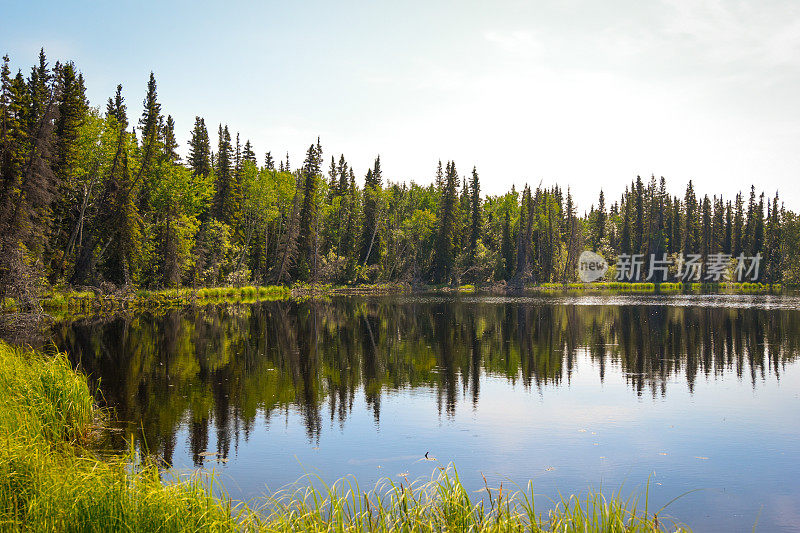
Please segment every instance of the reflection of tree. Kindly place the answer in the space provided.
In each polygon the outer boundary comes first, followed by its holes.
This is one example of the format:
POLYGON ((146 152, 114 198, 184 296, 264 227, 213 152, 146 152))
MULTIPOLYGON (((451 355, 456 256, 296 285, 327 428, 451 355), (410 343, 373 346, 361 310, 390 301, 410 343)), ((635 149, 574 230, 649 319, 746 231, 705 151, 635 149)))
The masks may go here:
POLYGON ((570 379, 580 353, 587 353, 598 366, 601 381, 611 369, 621 371, 635 392, 665 395, 668 381, 682 375, 691 391, 697 378, 712 379, 727 371, 749 379, 754 386, 769 373, 780 377, 783 365, 797 356, 800 339, 800 312, 786 310, 691 308, 656 306, 581 306, 443 302, 401 304, 392 299, 341 299, 328 303, 269 302, 250 306, 212 306, 158 316, 147 314, 100 323, 66 323, 55 330, 56 342, 100 384, 106 400, 140 437, 139 442, 171 462, 179 426, 186 429, 194 462, 201 466, 213 431, 217 454, 226 458, 241 438, 247 440, 259 415, 267 421, 296 409, 301 414, 310 440, 319 438, 325 401, 332 419, 344 424, 357 396, 361 393, 379 424, 382 395, 388 390, 424 387, 434 390, 440 412, 452 416, 461 397, 478 406, 481 379, 488 374, 536 388, 570 379))

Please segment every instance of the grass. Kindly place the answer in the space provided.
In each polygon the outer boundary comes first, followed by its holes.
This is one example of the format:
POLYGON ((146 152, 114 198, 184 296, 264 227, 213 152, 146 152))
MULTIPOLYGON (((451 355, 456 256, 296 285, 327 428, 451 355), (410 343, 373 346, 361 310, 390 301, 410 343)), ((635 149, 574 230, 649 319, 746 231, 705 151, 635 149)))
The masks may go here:
POLYGON ((135 455, 97 458, 91 452, 90 442, 103 413, 96 408, 85 377, 72 369, 64 354, 49 356, 0 343, 0 530, 35 531, 154 531, 167 532, 200 531, 332 532, 393 531, 453 531, 647 532, 684 529, 659 519, 635 498, 624 499, 618 494, 589 493, 585 498, 574 496, 560 499, 548 513, 539 514, 534 505, 532 486, 512 492, 486 486, 482 497, 474 497, 463 487, 454 468, 437 469, 428 482, 395 482, 387 479, 364 491, 351 476, 328 486, 318 480, 303 479, 294 487, 248 503, 233 503, 215 483, 213 474, 169 479, 152 463, 135 455))
POLYGON ((702 283, 665 282, 661 283, 603 282, 581 283, 570 283, 566 284, 550 282, 529 287, 533 291, 538 292, 560 294, 568 293, 572 294, 591 293, 616 294, 628 293, 645 294, 709 293, 730 294, 759 294, 770 293, 781 294, 784 285, 779 284, 745 283, 726 282, 702 283))
POLYGON ((238 527, 235 513, 228 501, 212 496, 212 486, 199 478, 167 485, 162 483, 158 469, 145 463, 134 464, 120 456, 100 460, 92 456, 87 448, 101 413, 95 406, 84 376, 74 372, 63 353, 51 357, 0 343, 0 530, 45 531, 188 531, 210 528, 224 528, 231 531, 238 527))
MULTIPOLYGON (((42 307, 49 312, 65 312, 90 310, 98 308, 102 310, 108 309, 131 308, 140 310, 167 307, 185 306, 194 303, 200 304, 226 302, 254 302, 260 300, 284 299, 291 296, 291 289, 283 286, 246 286, 242 287, 217 287, 196 289, 186 288, 155 290, 139 289, 129 296, 107 295, 96 295, 91 292, 54 291, 40 300, 42 307)), ((13 310, 13 301, 3 305, 5 309, 13 310)))

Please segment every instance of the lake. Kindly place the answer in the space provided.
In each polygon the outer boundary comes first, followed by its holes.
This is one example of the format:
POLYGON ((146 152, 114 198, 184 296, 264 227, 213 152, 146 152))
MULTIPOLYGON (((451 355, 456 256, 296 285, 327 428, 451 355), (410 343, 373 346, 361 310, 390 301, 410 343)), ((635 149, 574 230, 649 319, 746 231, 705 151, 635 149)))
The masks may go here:
POLYGON ((105 319, 84 319, 55 325, 51 338, 99 388, 123 430, 111 432, 107 446, 123 450, 127 439, 180 472, 214 468, 231 497, 250 499, 298 480, 307 471, 329 481, 354 473, 363 488, 386 476, 395 479, 429 477, 436 468, 453 462, 468 490, 480 490, 486 475, 491 486, 533 483, 543 512, 558 495, 597 489, 643 493, 649 480, 651 510, 690 490, 666 509, 667 514, 699 531, 752 531, 798 531, 800 524, 800 299, 796 296, 595 296, 569 297, 407 296, 339 297, 320 302, 287 301, 215 306, 105 319))

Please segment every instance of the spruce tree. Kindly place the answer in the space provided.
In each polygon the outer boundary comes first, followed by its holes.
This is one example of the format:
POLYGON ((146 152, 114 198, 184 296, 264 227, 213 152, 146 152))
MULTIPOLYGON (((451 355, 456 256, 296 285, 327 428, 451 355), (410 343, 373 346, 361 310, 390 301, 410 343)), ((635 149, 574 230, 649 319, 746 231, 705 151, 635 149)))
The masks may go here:
POLYGON ((733 233, 732 210, 732 205, 730 201, 728 201, 725 207, 724 234, 722 248, 722 252, 728 254, 733 254, 733 233))
POLYGON ((470 231, 469 250, 470 256, 474 258, 476 251, 478 241, 481 237, 481 224, 482 226, 481 213, 480 182, 476 167, 473 167, 471 184, 470 189, 471 196, 470 201, 471 214, 470 219, 471 224, 470 231))
POLYGON ((596 212, 595 227, 595 233, 593 241, 593 249, 596 251, 600 249, 602 240, 605 235, 606 217, 605 199, 603 190, 601 188, 598 201, 598 208, 596 212))
POLYGON ((436 283, 449 283, 454 263, 454 241, 456 225, 458 194, 457 188, 458 184, 458 176, 454 161, 447 163, 445 171, 445 182, 440 206, 439 221, 439 229, 434 256, 434 267, 433 278, 436 283))
POLYGON ((744 223, 743 200, 741 192, 736 194, 735 203, 735 209, 732 227, 732 242, 731 247, 733 256, 738 257, 744 250, 744 239, 743 235, 744 231, 744 223))
POLYGON ((164 156, 166 160, 174 164, 180 162, 180 157, 177 152, 178 144, 175 135, 175 126, 174 121, 171 115, 168 115, 166 120, 162 128, 162 140, 164 147, 164 156))
POLYGON ((296 268, 297 279, 304 281, 310 281, 316 272, 315 249, 315 234, 317 181, 320 170, 319 165, 319 156, 316 146, 312 144, 309 148, 302 168, 303 186, 303 193, 302 207, 300 213, 300 220, 298 246, 298 258, 296 268))
POLYGON ((362 231, 361 252, 361 259, 365 265, 369 265, 378 263, 380 256, 381 243, 378 228, 378 219, 379 197, 382 186, 382 175, 380 163, 380 155, 375 160, 373 168, 368 170, 365 180, 364 193, 363 227, 362 231))
POLYGON ((339 195, 343 195, 347 193, 349 185, 348 180, 349 170, 348 165, 345 159, 343 154, 341 154, 339 160, 338 166, 336 171, 338 175, 338 186, 337 191, 339 195))
POLYGON ((207 178, 211 173, 210 143, 208 131, 203 118, 196 116, 194 125, 189 142, 189 150, 188 163, 194 177, 207 178))
POLYGON ((257 165, 257 159, 251 143, 249 139, 247 139, 242 152, 242 162, 250 162, 257 165))
POLYGON ((690 179, 687 187, 684 199, 684 222, 682 240, 684 255, 695 254, 699 252, 699 243, 697 238, 698 230, 697 218, 698 220, 697 203, 692 182, 690 179))
POLYGON ((116 89, 115 97, 113 99, 109 97, 106 108, 106 116, 114 119, 123 129, 127 127, 128 123, 127 114, 127 110, 122 93, 123 87, 120 83, 116 89))
POLYGON ((224 128, 220 125, 218 131, 219 138, 215 172, 216 184, 216 189, 213 206, 215 218, 226 223, 232 222, 236 212, 237 196, 237 184, 234 178, 234 171, 232 164, 233 150, 231 144, 231 139, 227 124, 224 128))

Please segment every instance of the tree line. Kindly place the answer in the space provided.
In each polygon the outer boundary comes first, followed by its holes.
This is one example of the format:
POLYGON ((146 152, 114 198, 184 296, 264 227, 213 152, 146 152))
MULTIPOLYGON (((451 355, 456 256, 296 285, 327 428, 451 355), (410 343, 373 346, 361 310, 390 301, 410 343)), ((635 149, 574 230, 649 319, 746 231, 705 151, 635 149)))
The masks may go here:
POLYGON ((800 278, 800 224, 797 214, 785 208, 778 195, 768 196, 751 188, 748 197, 698 196, 691 181, 682 197, 668 194, 665 178, 635 179, 618 199, 607 200, 602 193, 588 212, 580 215, 569 188, 524 186, 499 195, 482 195, 478 169, 459 171, 454 161, 440 162, 430 186, 385 179, 379 155, 361 181, 344 155, 325 155, 319 138, 309 145, 302 165, 293 169, 288 156, 257 155, 253 144, 219 124, 214 141, 203 118, 198 116, 188 138, 188 157, 180 158, 174 120, 161 109, 155 76, 151 72, 138 121, 132 118, 120 84, 103 109, 89 105, 84 78, 73 62, 49 64, 43 49, 27 77, 21 70, 12 76, 9 56, 3 58, 0 100, 0 291, 2 297, 31 298, 46 286, 140 287, 211 286, 227 284, 313 282, 354 283, 400 280, 439 284, 565 282, 576 280, 578 255, 585 249, 599 252, 613 264, 617 254, 731 254, 762 255, 763 282, 797 282, 800 278))

